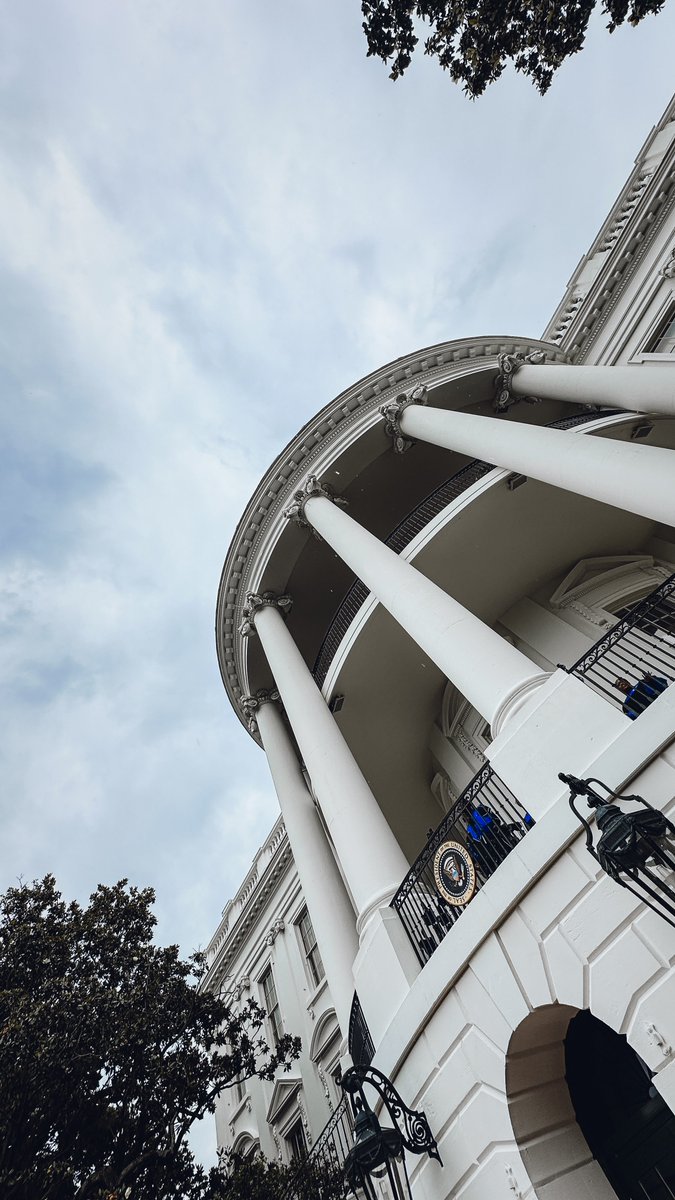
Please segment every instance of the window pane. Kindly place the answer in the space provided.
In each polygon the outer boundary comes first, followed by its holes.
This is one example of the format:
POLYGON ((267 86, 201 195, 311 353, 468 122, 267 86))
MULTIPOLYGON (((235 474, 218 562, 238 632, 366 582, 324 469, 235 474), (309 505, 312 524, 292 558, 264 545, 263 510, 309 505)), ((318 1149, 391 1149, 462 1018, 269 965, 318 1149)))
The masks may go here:
POLYGON ((261 979, 261 983, 264 999, 264 1004, 270 1024, 273 1039, 276 1044, 283 1035, 283 1029, 276 988, 272 970, 268 969, 261 979))
POLYGON ((290 1159, 296 1161, 305 1158, 307 1153, 307 1146, 302 1122, 299 1120, 292 1128, 286 1138, 290 1159))
POLYGON ((324 977, 324 968, 314 932, 308 912, 305 910, 298 923, 310 977, 314 985, 318 986, 324 977))
POLYGON ((675 353, 675 310, 671 309, 661 325, 652 341, 646 346, 647 352, 661 354, 671 354, 675 353))

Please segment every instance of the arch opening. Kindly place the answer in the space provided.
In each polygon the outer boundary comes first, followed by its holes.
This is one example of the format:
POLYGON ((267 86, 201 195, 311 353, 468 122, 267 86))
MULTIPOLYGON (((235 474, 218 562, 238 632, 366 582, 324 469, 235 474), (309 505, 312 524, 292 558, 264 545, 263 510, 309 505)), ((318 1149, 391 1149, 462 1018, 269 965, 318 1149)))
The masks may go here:
POLYGON ((581 1011, 557 1003, 534 1010, 512 1035, 506 1062, 506 1093, 515 1138, 538 1200, 668 1200, 675 1195, 675 1116, 652 1086, 651 1073, 625 1039, 585 1009, 581 1011))

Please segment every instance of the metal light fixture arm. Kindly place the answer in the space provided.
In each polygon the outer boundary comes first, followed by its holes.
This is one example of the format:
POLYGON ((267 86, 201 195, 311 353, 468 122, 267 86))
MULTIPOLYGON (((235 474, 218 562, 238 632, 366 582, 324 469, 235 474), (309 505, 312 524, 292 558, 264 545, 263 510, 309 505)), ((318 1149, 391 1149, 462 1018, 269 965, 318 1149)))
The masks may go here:
POLYGON ((644 902, 675 928, 675 890, 672 885, 672 874, 675 870, 675 824, 639 794, 620 795, 596 778, 582 779, 561 772, 558 777, 570 788, 569 805, 585 831, 586 848, 610 878, 644 902), (590 808, 598 811, 597 821, 602 834, 595 845, 591 824, 574 805, 575 798, 584 795, 590 808), (646 813, 623 813, 616 802, 634 803, 642 806, 646 813), (601 796, 592 784, 598 785, 607 795, 601 796))
POLYGON ((427 1153, 442 1165, 442 1160, 425 1114, 407 1107, 391 1081, 374 1066, 363 1067, 355 1066, 348 1069, 342 1078, 341 1085, 343 1090, 350 1095, 354 1105, 354 1099, 357 1095, 363 1105, 367 1105, 363 1089, 365 1084, 369 1084, 381 1098, 394 1127, 400 1134, 402 1147, 414 1154, 427 1153))

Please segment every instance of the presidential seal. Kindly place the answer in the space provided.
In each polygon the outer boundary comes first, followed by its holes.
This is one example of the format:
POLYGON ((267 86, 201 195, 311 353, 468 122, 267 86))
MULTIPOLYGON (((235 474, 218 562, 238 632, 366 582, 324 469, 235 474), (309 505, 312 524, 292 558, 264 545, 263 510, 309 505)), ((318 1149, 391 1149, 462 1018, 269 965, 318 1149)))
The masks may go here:
POLYGON ((434 859, 434 879, 438 892, 452 906, 463 906, 471 900, 476 888, 475 866, 470 854, 464 845, 455 841, 446 841, 439 847, 434 859))

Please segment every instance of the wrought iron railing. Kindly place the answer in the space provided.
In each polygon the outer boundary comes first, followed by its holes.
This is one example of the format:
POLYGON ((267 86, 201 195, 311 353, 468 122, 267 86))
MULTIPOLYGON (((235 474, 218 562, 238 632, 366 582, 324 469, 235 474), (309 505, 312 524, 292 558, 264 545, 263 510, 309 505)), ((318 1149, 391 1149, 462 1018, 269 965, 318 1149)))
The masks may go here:
POLYGON ((375 1046, 369 1029, 357 994, 355 992, 350 1013, 348 1035, 348 1048, 354 1066, 370 1066, 375 1053, 375 1046))
POLYGON ((344 1175, 344 1163, 354 1144, 353 1119, 349 1098, 345 1094, 321 1132, 307 1156, 300 1164, 284 1195, 284 1200, 315 1200, 325 1190, 333 1197, 347 1194, 347 1185, 344 1175))
POLYGON ((586 683, 633 719, 637 718, 675 678, 675 573, 651 593, 637 603, 610 629, 568 671, 586 683))
POLYGON ((525 835, 534 822, 489 764, 485 764, 432 833, 399 888, 392 902, 421 964, 425 964, 436 950, 465 908, 467 904, 451 904, 441 894, 437 886, 435 874, 435 860, 440 849, 448 840, 457 843, 469 853, 475 875, 475 890, 479 890, 525 835))
MULTIPOLYGON (((385 544, 399 555, 419 533, 453 500, 457 498, 494 468, 492 464, 479 460, 473 460, 434 490, 410 513, 396 527, 386 539, 385 544)), ((323 686, 330 666, 342 641, 359 610, 368 598, 369 588, 358 578, 344 596, 333 617, 314 664, 313 671, 314 678, 319 687, 323 686)), ((620 410, 586 410, 550 423, 547 427, 567 430, 599 418, 613 415, 620 410)))

